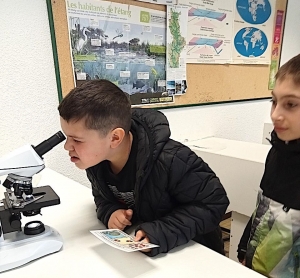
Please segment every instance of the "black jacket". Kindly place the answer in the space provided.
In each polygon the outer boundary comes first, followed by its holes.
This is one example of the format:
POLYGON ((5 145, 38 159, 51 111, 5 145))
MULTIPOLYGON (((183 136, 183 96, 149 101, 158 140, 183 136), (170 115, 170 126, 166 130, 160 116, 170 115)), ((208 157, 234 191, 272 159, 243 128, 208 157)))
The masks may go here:
MULTIPOLYGON (((151 243, 158 244, 160 248, 153 248, 148 255, 152 256, 167 252, 175 247, 186 243, 196 237, 202 244, 211 245, 208 241, 221 241, 218 237, 212 238, 228 206, 229 202, 225 191, 218 178, 205 162, 186 146, 169 138, 170 134, 169 124, 165 116, 159 111, 148 109, 132 109, 132 129, 137 136, 138 148, 136 162, 136 180, 134 192, 135 202, 134 216, 142 223, 137 229, 142 229, 147 235, 151 243), (200 240, 204 234, 209 234, 208 240, 200 240)), ((93 194, 97 209, 97 217, 107 226, 111 214, 118 209, 127 209, 125 205, 116 200, 104 181, 102 169, 104 165, 100 164, 87 169, 87 175, 92 184, 93 194)))
MULTIPOLYGON (((300 139, 287 142, 285 142, 279 139, 275 131, 271 132, 271 138, 270 142, 272 146, 267 156, 265 164, 265 170, 260 185, 263 195, 275 201, 283 204, 286 210, 289 210, 290 208, 300 210, 300 192, 299 188, 300 180, 300 139)), ((239 243, 237 252, 239 261, 241 262, 245 259, 246 251, 247 250, 252 228, 251 226, 253 221, 253 214, 244 230, 244 231, 239 243)))

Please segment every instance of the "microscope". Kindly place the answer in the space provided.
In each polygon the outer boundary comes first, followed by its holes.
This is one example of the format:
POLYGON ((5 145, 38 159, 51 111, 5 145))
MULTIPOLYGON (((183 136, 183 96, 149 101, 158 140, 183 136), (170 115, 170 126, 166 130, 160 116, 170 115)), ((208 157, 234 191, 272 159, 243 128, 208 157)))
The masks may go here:
POLYGON ((36 146, 26 145, 13 151, 0 159, 0 176, 7 176, 2 185, 6 188, 4 195, 4 199, 0 200, 0 273, 7 270, 20 266, 45 255, 59 251, 62 248, 63 242, 61 237, 57 231, 39 221, 30 221, 23 228, 21 222, 22 215, 27 217, 40 214, 41 208, 59 204, 60 200, 58 196, 50 186, 32 187, 32 177, 44 169, 43 155, 61 142, 65 140, 64 134, 60 131, 36 146))

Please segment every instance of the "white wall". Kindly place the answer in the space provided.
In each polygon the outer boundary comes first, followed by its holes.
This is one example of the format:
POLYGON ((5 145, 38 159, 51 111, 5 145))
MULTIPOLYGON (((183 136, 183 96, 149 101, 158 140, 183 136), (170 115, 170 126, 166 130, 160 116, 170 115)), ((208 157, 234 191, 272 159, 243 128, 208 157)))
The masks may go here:
POLYGON ((259 101, 254 101, 223 104, 202 106, 177 109, 170 109, 162 110, 168 118, 171 127, 172 137, 181 141, 185 139, 197 139, 208 136, 214 136, 229 139, 261 143, 263 127, 265 120, 269 118, 270 100, 261 100, 259 101))
MULTIPOLYGON (((42 0, 32 0, 28 1, 20 0, 2 0, 0 11, 0 32, 1 36, 0 43, 1 54, 0 71, 0 156, 16 148, 28 143, 34 145, 38 144, 60 130, 59 117, 57 110, 58 100, 49 25, 46 5, 46 1, 42 0)), ((83 171, 78 170, 68 159, 67 152, 63 150, 63 144, 61 144, 45 155, 45 164, 51 168, 58 171, 83 183, 88 184, 83 171)))
POLYGON ((300 19, 300 13, 299 0, 288 0, 287 13, 288 17, 287 15, 285 22, 285 27, 282 46, 281 54, 280 65, 282 65, 290 59, 300 53, 300 43, 299 45, 300 37, 299 33, 300 19))
MULTIPOLYGON (((0 109, 0 156, 14 149, 27 143, 36 145, 49 137, 60 129, 57 108, 58 100, 54 68, 46 4, 44 0, 2 0, 0 12, 0 32, 1 36, 0 45, 1 52, 0 83, 1 104, 0 109)), ((178 140, 193 139, 208 136, 215 136, 224 138, 261 143, 264 122, 268 121, 270 104, 266 99, 260 101, 254 101, 202 106, 187 108, 168 109, 163 111, 169 119, 173 138, 178 140)), ((61 144, 45 155, 45 161, 47 166, 88 186, 84 171, 79 170, 68 160, 67 152, 63 150, 63 144, 61 144)), ((300 35, 298 31, 293 38, 300 43, 300 35)), ((288 0, 296 3, 298 0, 288 0)))

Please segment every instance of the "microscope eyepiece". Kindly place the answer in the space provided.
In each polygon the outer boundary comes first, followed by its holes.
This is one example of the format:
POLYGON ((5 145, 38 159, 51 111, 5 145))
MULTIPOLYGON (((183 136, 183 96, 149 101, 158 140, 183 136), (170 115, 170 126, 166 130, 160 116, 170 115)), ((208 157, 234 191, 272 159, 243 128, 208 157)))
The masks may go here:
POLYGON ((61 131, 59 131, 49 138, 42 142, 38 145, 35 147, 33 147, 37 154, 41 157, 50 150, 61 142, 65 140, 66 139, 64 135, 61 131))

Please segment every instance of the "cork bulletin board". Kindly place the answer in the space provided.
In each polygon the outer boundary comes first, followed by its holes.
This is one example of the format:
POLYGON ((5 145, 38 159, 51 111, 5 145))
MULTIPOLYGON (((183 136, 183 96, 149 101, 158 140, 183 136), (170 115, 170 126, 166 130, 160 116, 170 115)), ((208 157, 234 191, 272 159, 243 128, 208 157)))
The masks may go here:
MULTIPOLYGON (((185 95, 175 96, 175 103, 157 105, 156 107, 170 108, 188 106, 227 102, 242 101, 248 100, 269 98, 271 93, 268 87, 270 71, 270 65, 256 65, 214 64, 187 64, 187 91, 185 95)), ((60 100, 67 95, 69 91, 75 87, 74 78, 70 48, 67 17, 65 0, 46 0, 47 4, 53 50, 53 54, 55 65, 58 91, 60 100)), ((131 0, 111 0, 114 2, 164 11, 167 11, 165 6, 131 0)), ((276 10, 283 10, 285 17, 286 12, 287 0, 276 0, 276 10)), ((282 42, 283 30, 279 41, 282 42)), ((278 49, 280 54, 281 43, 278 49)))

